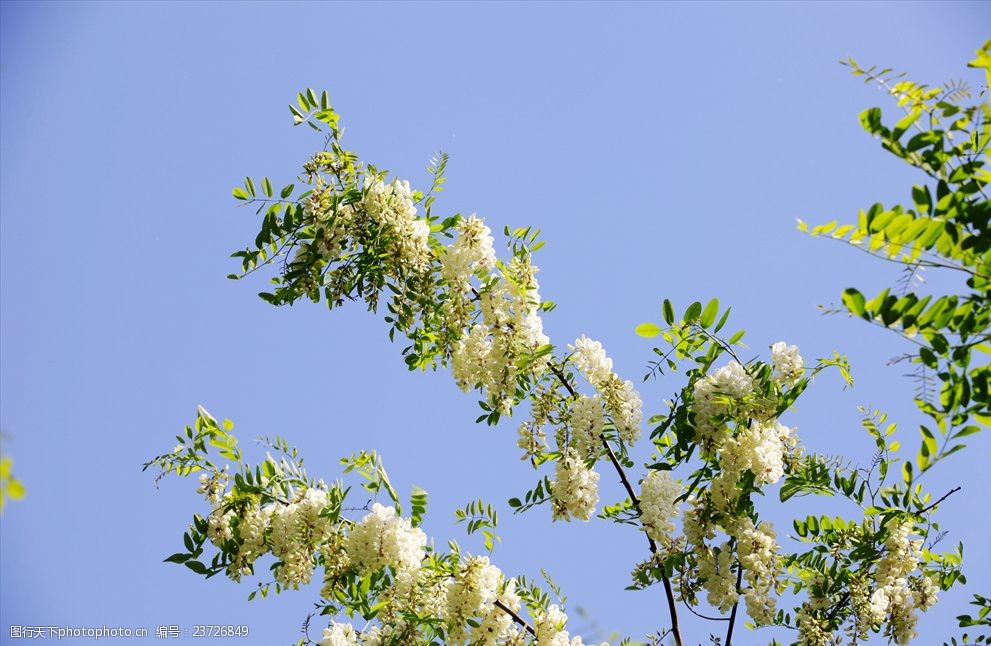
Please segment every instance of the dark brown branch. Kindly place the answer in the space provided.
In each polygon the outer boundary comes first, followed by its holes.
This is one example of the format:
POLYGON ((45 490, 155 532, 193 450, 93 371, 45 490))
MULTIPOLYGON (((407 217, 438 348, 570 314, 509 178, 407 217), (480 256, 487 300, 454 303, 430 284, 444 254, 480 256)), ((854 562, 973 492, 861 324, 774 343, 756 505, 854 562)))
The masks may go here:
MULTIPOLYGON (((727 630, 725 642, 725 646, 731 646, 731 641, 735 625, 739 603, 739 596, 737 600, 734 604, 729 619, 729 624, 727 630)), ((743 569, 742 565, 738 561, 737 565, 738 569, 736 585, 736 590, 738 595, 742 584, 743 569)))
MULTIPOLYGON (((629 496, 634 506, 639 511, 640 501, 622 465, 604 435, 601 440, 608 457, 618 474, 622 484, 629 496)), ((682 641, 675 599, 670 580, 663 570, 661 576, 666 597, 672 625, 671 632, 675 639, 676 646, 682 646, 682 641)), ((576 391, 561 369, 550 362, 550 369, 573 398, 578 396, 576 391)), ((659 552, 656 542, 645 532, 651 554, 658 556, 659 552)))
POLYGON ((702 614, 695 610, 687 601, 683 600, 683 604, 691 613, 700 618, 710 621, 729 621, 729 618, 725 617, 714 617, 702 614))
POLYGON ((573 398, 579 396, 563 372, 551 361, 549 364, 551 370, 573 398))
POLYGON ((961 486, 957 486, 948 492, 940 498, 931 504, 916 513, 923 514, 931 510, 954 493, 961 490, 961 486))
POLYGON ((536 631, 528 622, 517 613, 497 599, 494 603, 495 606, 509 615, 516 623, 525 628, 527 632, 536 637, 536 631))
POLYGON ((847 603, 850 597, 848 592, 844 592, 836 606, 832 609, 827 617, 827 622, 832 622, 840 611, 847 603))

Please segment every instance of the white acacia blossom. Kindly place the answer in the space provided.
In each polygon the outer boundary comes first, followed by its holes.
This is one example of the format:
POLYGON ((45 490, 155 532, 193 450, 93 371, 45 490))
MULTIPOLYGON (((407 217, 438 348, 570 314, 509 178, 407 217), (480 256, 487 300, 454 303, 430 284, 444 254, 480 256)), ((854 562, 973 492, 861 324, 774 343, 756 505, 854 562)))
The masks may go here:
POLYGON ((632 382, 628 380, 623 380, 612 371, 613 362, 606 354, 600 342, 589 339, 583 335, 572 344, 568 346, 572 353, 570 361, 593 387, 601 394, 608 412, 620 434, 621 439, 628 444, 634 444, 639 438, 642 419, 642 401, 632 382))
MULTIPOLYGON (((493 603, 489 603, 482 606, 484 613, 480 613, 482 618, 478 625, 473 627, 469 636, 469 643, 478 646, 495 646, 504 638, 508 636, 513 625, 513 620, 511 616, 493 603)), ((515 612, 519 611, 522 602, 517 592, 515 578, 504 582, 504 590, 496 596, 501 605, 515 612)))
POLYGON ((789 346, 784 342, 778 342, 771 345, 772 357, 772 364, 774 368, 774 378, 777 383, 790 387, 795 385, 804 375, 804 360, 799 353, 799 349, 796 345, 789 346))
MULTIPOLYGON (((562 629, 567 620, 567 615, 556 605, 551 604, 545 612, 534 612, 534 626, 536 634, 536 646, 583 646, 583 642, 580 636, 570 637, 569 632, 562 629)), ((606 643, 601 646, 608 646, 606 643)))
POLYGON ((386 566, 401 570, 418 568, 424 556, 426 536, 420 528, 413 528, 408 519, 396 516, 395 508, 374 503, 371 512, 350 531, 346 545, 346 550, 351 563, 362 573, 372 572, 386 566))
POLYGON ((601 439, 604 419, 601 401, 598 395, 590 397, 582 395, 573 403, 571 417, 571 426, 572 444, 581 458, 586 459, 593 457, 601 450, 601 439))
POLYGON ((483 220, 473 214, 467 218, 462 220, 456 225, 459 235, 455 242, 448 246, 445 253, 441 258, 441 275, 448 284, 462 292, 468 292, 470 288, 470 278, 480 272, 490 272, 497 265, 490 228, 485 225, 483 220))
POLYGON ((749 426, 741 428, 736 436, 724 439, 720 451, 720 466, 724 471, 738 475, 747 470, 754 472, 756 484, 775 484, 784 474, 784 464, 785 444, 791 435, 791 429, 774 421, 766 422, 753 420, 749 426))
POLYGON ((493 603, 497 596, 499 586, 502 580, 502 574, 499 569, 490 563, 487 557, 474 556, 467 559, 460 565, 456 579, 448 585, 443 617, 449 624, 448 640, 453 643, 462 643, 465 639, 467 621, 479 614, 483 614, 493 603))
POLYGON ((587 466, 574 449, 568 448, 557 463, 556 477, 551 486, 551 498, 553 510, 553 519, 569 521, 573 517, 586 521, 591 518, 599 498, 597 488, 599 473, 587 466))
POLYGON ((679 515, 679 504, 675 499, 682 494, 682 487, 672 479, 668 471, 652 471, 643 479, 640 500, 640 521, 647 534, 650 538, 663 544, 668 544, 675 529, 674 519, 679 515))
POLYGON ((734 361, 696 381, 693 388, 693 400, 691 408, 695 418, 695 426, 703 452, 707 455, 720 448, 727 434, 726 422, 720 420, 719 416, 728 415, 733 411, 732 400, 741 400, 752 394, 754 386, 753 378, 740 363, 734 361))
POLYGON ((366 177, 362 207, 369 217, 381 227, 384 233, 389 262, 396 273, 408 273, 425 269, 430 262, 431 252, 429 245, 430 228, 426 221, 415 216, 417 212, 413 199, 413 193, 408 181, 395 179, 387 186, 381 179, 374 177, 366 177))
POLYGON ((898 645, 908 644, 916 635, 917 616, 915 610, 917 606, 925 612, 936 601, 937 588, 928 577, 910 578, 918 566, 921 554, 922 540, 909 540, 912 529, 911 521, 892 518, 884 526, 889 531, 884 548, 884 554, 878 563, 875 578, 878 586, 870 598, 871 622, 887 613, 887 633, 898 645))
POLYGON ((288 504, 275 503, 264 508, 270 516, 270 537, 271 551, 281 561, 275 570, 276 581, 287 587, 296 588, 300 585, 309 583, 313 568, 313 555, 317 545, 323 542, 331 533, 330 520, 319 515, 327 505, 327 492, 317 488, 310 488, 301 493, 295 502, 288 504))
POLYGON ((333 622, 330 626, 324 629, 322 638, 318 646, 356 646, 359 644, 358 635, 352 625, 333 622))
POLYGON ((729 611, 739 598, 736 586, 736 575, 733 570, 734 556, 732 546, 727 540, 717 551, 710 548, 703 549, 698 555, 699 567, 699 576, 703 581, 703 586, 707 592, 707 601, 722 612, 729 611))
POLYGON ((776 536, 771 522, 763 521, 756 528, 750 518, 744 518, 736 536, 740 564, 744 570, 744 577, 749 587, 744 592, 748 613, 758 626, 772 623, 775 612, 775 600, 773 596, 778 577, 782 568, 778 554, 779 547, 776 541, 776 536))

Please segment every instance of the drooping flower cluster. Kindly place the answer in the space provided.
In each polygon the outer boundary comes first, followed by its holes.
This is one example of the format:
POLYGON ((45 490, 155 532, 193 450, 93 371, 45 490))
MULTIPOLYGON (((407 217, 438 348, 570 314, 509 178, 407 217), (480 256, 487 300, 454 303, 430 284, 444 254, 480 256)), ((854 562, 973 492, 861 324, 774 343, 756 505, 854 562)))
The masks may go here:
POLYGON ((556 469, 556 476, 551 488, 551 498, 554 520, 570 521, 572 517, 586 521, 591 518, 599 498, 597 487, 599 474, 585 464, 575 449, 569 447, 558 461, 556 469))
POLYGON ((534 617, 535 622, 536 646, 584 646, 581 636, 570 637, 569 632, 563 629, 568 617, 558 606, 552 604, 543 612, 536 613, 534 617))
POLYGON ((641 422, 643 418, 641 398, 631 381, 622 379, 612 371, 613 362, 606 354, 600 342, 589 339, 583 335, 568 347, 572 351, 571 362, 594 388, 601 394, 607 410, 624 442, 631 445, 639 439, 641 422))
POLYGON ((770 522, 764 521, 755 527, 750 518, 744 518, 736 534, 739 559, 748 587, 744 590, 747 612, 757 625, 764 625, 772 623, 774 617, 776 603, 773 595, 779 574, 782 568, 778 555, 779 547, 776 541, 776 534, 770 522))
POLYGON ((580 396, 575 401, 572 408, 571 423, 572 445, 581 459, 592 459, 601 449, 601 441, 604 419, 601 401, 598 395, 590 396, 580 396))
MULTIPOLYGON (((521 368, 536 378, 546 369, 548 358, 535 356, 537 350, 548 344, 550 339, 543 333, 543 324, 539 314, 540 303, 539 288, 535 275, 537 270, 526 257, 515 256, 499 277, 481 287, 477 297, 482 320, 472 325, 467 335, 454 343, 451 350, 452 371, 456 382, 466 392, 477 386, 484 388, 491 406, 503 414, 510 414, 515 401, 517 379, 521 368)), ((462 305, 450 304, 445 307, 451 311, 466 311, 466 321, 472 316, 466 293, 459 293, 451 289, 449 300, 460 300, 462 305)), ((459 328, 451 336, 458 339, 462 332, 459 328)), ((461 277, 462 285, 471 275, 461 277)))
MULTIPOLYGON (((743 511, 750 503, 740 500, 752 473, 752 483, 757 487, 777 483, 799 454, 794 430, 778 422, 776 397, 802 379, 804 364, 797 347, 775 344, 775 372, 767 382, 759 381, 768 373, 758 365, 751 369, 735 360, 696 380, 691 387, 690 411, 700 452, 714 470, 709 486, 690 499, 683 517, 683 529, 688 550, 694 557, 697 580, 707 592, 709 603, 725 612, 743 596, 750 616, 757 625, 772 623, 775 615, 775 593, 782 566, 774 527, 767 521, 757 523, 743 511), (718 548, 708 542, 715 540, 718 529, 728 537, 718 548), (738 560, 740 572, 733 571, 738 560)), ((802 617, 805 632, 814 636, 819 628, 815 613, 810 611, 802 617)), ((690 597, 695 594, 691 584, 685 588, 690 597)))
POLYGON ((640 500, 640 521, 648 536, 659 543, 666 544, 670 543, 671 537, 675 530, 673 519, 679 515, 679 504, 676 500, 682 493, 682 487, 672 479, 668 471, 652 471, 643 479, 640 500))
POLYGON ((912 529, 912 522, 892 518, 885 525, 888 535, 884 547, 884 553, 877 565, 876 577, 877 587, 869 599, 868 611, 861 616, 858 627, 865 629, 869 626, 875 628, 887 617, 886 633, 899 645, 907 644, 916 636, 917 608, 925 611, 935 603, 938 588, 928 576, 911 577, 920 562, 922 540, 909 540, 912 529))
POLYGON ((332 622, 330 626, 324 629, 322 638, 318 646, 358 646, 358 636, 352 625, 332 622))
POLYGON ((421 271, 427 267, 432 256, 429 244, 430 228, 426 221, 417 217, 417 211, 413 198, 413 192, 408 181, 395 179, 387 185, 378 177, 367 177, 361 206, 373 221, 379 225, 382 238, 384 239, 387 256, 387 263, 397 275, 421 271))
POLYGON ((418 568, 424 556, 426 536, 421 529, 412 527, 408 519, 398 517, 394 508, 374 503, 371 512, 350 531, 345 548, 350 561, 360 572, 367 573, 389 566, 401 571, 418 568))
POLYGON ((707 601, 722 612, 728 612, 739 599, 736 583, 736 574, 733 569, 734 555, 731 542, 726 541, 717 549, 706 547, 698 554, 698 573, 707 592, 707 601))
POLYGON ((309 583, 314 566, 314 553, 332 532, 331 523, 321 513, 328 505, 327 492, 318 488, 308 488, 299 495, 297 500, 288 504, 275 503, 269 507, 270 525, 269 540, 272 552, 280 561, 275 570, 275 579, 285 587, 296 588, 300 585, 309 583))
MULTIPOLYGON (((459 235, 453 244, 447 247, 446 252, 441 257, 441 275, 452 291, 462 295, 468 294, 472 288, 470 280, 472 276, 485 275, 496 267, 496 256, 494 251, 493 240, 489 227, 485 225, 483 220, 473 214, 467 218, 460 220, 456 226, 459 235)), ((463 327, 467 322, 458 318, 457 324, 448 323, 453 327, 463 327)))
POLYGON ((752 394, 754 386, 753 378, 742 364, 734 361, 695 382, 693 396, 692 411, 694 415, 696 432, 703 454, 712 454, 721 447, 729 430, 726 425, 726 418, 735 412, 740 401, 752 394))
POLYGON ((799 349, 796 345, 789 346, 784 342, 778 342, 771 345, 772 357, 772 364, 774 368, 774 377, 777 383, 789 387, 794 386, 804 375, 804 360, 799 353, 799 349))

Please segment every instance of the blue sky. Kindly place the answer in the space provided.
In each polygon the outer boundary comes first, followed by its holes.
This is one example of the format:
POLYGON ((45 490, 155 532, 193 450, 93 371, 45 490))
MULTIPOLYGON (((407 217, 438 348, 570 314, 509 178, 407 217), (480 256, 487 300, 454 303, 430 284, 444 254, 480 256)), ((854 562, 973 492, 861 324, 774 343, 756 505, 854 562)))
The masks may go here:
MULTIPOLYGON (((896 67, 932 84, 963 76, 980 81, 963 67, 987 36, 991 13, 984 3, 618 4, 0 3, 0 9, 0 419, 28 498, 7 508, 0 522, 0 642, 6 642, 10 625, 125 625, 249 624, 252 644, 293 642, 316 590, 247 603, 250 586, 199 577, 160 560, 177 549, 192 512, 204 511, 193 483, 167 479, 157 491, 141 463, 165 450, 199 404, 235 422, 243 445, 256 435, 282 435, 301 448, 313 474, 337 477, 337 459, 361 448, 380 450, 398 487, 423 486, 432 495, 427 532, 471 544, 451 522, 453 509, 479 496, 500 505, 537 479, 517 456, 514 425, 475 427, 476 399, 459 392, 447 374, 409 374, 383 324, 357 306, 328 314, 321 305, 274 309, 255 297, 264 281, 227 282, 236 265, 226 256, 254 237, 254 212, 233 208, 230 189, 249 174, 288 184, 320 140, 291 126, 286 104, 301 87, 327 88, 347 128, 346 144, 369 161, 423 186, 427 160, 438 148, 450 152, 449 181, 438 210, 480 214, 492 227, 537 225, 549 243, 538 255, 542 295, 560 305, 544 322, 553 342, 564 345, 583 333, 604 342, 620 374, 638 381, 650 356, 650 344, 632 333, 638 322, 660 319, 660 301, 722 300, 756 352, 781 339, 800 345, 806 357, 848 353, 858 385, 850 392, 832 375, 819 380, 788 419, 810 448, 868 462, 871 445, 858 430, 858 404, 889 409, 914 445, 912 384, 885 361, 904 350, 894 336, 816 309, 853 284, 873 292, 898 274, 836 243, 811 240, 795 231, 794 221, 850 220, 873 201, 905 201, 916 176, 859 129, 857 114, 873 104, 894 110, 882 94, 851 77, 836 61, 851 54, 862 63, 896 67)), ((532 575, 545 566, 603 630, 639 636, 664 622, 660 589, 625 593, 629 569, 644 556, 642 536, 602 522, 551 525, 543 508, 520 518, 505 513, 496 559, 504 571, 532 575)), ((943 508, 942 527, 969 546, 967 570, 974 592, 990 592, 991 559, 977 547, 987 541, 990 440, 984 433, 927 483, 935 491, 964 486, 943 508)), ((960 590, 921 619, 919 643, 936 643, 952 630, 970 592, 960 590)), ((656 413, 679 382, 672 378, 642 386, 646 410, 656 413)), ((620 497, 619 485, 603 475, 603 498, 620 497)), ((741 632, 738 644, 766 643, 768 636, 741 632)))

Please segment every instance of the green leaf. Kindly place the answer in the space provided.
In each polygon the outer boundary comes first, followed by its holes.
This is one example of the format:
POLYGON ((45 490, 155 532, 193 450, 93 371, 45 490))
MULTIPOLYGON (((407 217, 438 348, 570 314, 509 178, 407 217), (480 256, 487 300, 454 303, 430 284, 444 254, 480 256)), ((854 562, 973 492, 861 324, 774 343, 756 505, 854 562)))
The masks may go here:
POLYGON ((846 288, 842 295, 842 300, 845 307, 856 316, 865 317, 865 300, 862 294, 856 288, 846 288))
POLYGON ((245 186, 249 195, 252 197, 256 196, 255 186, 252 179, 250 177, 246 177, 245 182, 245 186))
POLYGON ((702 306, 700 302, 696 301, 691 304, 686 310, 685 314, 683 316, 683 321, 687 324, 695 323, 698 319, 702 311, 702 306))
POLYGON ((673 325, 675 321, 675 315, 674 311, 673 306, 670 300, 664 299, 662 306, 662 310, 664 321, 669 325, 673 325))
POLYGON ((204 575, 208 574, 208 570, 206 566, 202 563, 194 560, 195 561, 188 561, 184 563, 185 566, 194 572, 198 574, 204 575))
POLYGON ((635 329, 636 334, 645 338, 652 338, 657 336, 661 332, 661 328, 655 324, 651 323, 644 323, 637 326, 635 329))
POLYGON ((238 187, 232 188, 232 193, 235 198, 241 200, 245 200, 249 199, 249 195, 242 189, 238 187))
POLYGON ((264 177, 262 185, 263 191, 266 196, 267 197, 271 198, 273 194, 273 189, 270 181, 268 177, 264 177))
POLYGON ((702 327, 707 328, 715 322, 719 307, 719 303, 718 299, 714 298, 709 301, 701 315, 700 323, 702 327))

